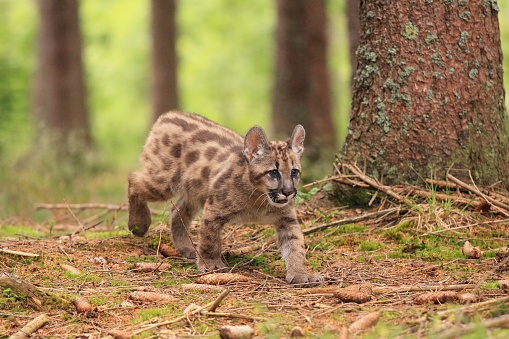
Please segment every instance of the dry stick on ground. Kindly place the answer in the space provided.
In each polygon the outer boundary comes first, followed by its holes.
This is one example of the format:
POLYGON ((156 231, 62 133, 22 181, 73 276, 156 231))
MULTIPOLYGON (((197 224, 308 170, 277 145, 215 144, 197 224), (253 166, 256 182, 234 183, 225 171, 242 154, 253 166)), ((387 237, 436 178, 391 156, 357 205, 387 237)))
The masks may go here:
POLYGON ((50 320, 46 314, 42 314, 37 317, 28 323, 22 328, 17 332, 9 337, 9 339, 23 339, 31 337, 31 334, 35 332, 50 320))
MULTIPOLYGON (((45 209, 51 210, 56 209, 68 209, 68 208, 80 210, 95 209, 104 209, 110 211, 128 211, 128 206, 124 205, 107 204, 91 203, 85 204, 36 204, 35 207, 36 210, 45 209)), ((150 210, 152 215, 158 215, 162 213, 162 211, 156 210, 150 210)))
POLYGON ((344 163, 340 165, 346 168, 359 177, 359 179, 380 191, 381 191, 403 203, 409 206, 413 206, 415 204, 406 198, 401 196, 392 190, 391 187, 383 185, 376 180, 366 175, 355 165, 344 163))
POLYGON ((467 313, 465 312, 477 311, 493 304, 500 303, 508 302, 509 300, 509 296, 506 296, 498 298, 489 300, 477 303, 472 303, 460 308, 446 310, 437 312, 437 316, 444 318, 452 314, 467 313))
POLYGON ((228 294, 230 290, 225 289, 215 300, 203 306, 194 309, 188 313, 174 319, 158 323, 150 324, 145 327, 132 332, 133 335, 136 335, 148 330, 150 330, 158 327, 175 323, 179 322, 186 319, 190 316, 199 313, 203 310, 209 310, 213 308, 215 309, 228 294))
POLYGON ((8 288, 12 290, 15 294, 25 296, 27 300, 36 310, 41 311, 44 309, 44 301, 39 294, 42 294, 36 287, 28 283, 21 281, 16 280, 4 275, 0 277, 0 286, 3 290, 8 288))
POLYGON ((449 173, 447 173, 446 177, 453 182, 459 186, 470 191, 471 192, 481 197, 487 201, 489 203, 493 205, 501 208, 507 211, 509 211, 509 206, 490 197, 484 194, 478 189, 475 187, 465 183, 455 177, 449 173))
POLYGON ((3 248, 5 249, 0 249, 0 253, 3 253, 15 255, 27 257, 38 257, 41 255, 37 254, 31 253, 19 251, 11 250, 7 249, 3 248))
MULTIPOLYGON (((303 234, 307 235, 335 226, 345 225, 376 218, 385 217, 392 214, 398 213, 403 214, 407 212, 407 210, 404 210, 398 207, 383 210, 362 215, 350 218, 348 218, 320 225, 310 228, 303 230, 303 234)), ((229 250, 224 252, 223 255, 227 257, 231 257, 240 255, 256 251, 269 244, 276 242, 277 238, 276 235, 272 235, 264 242, 258 242, 251 245, 242 247, 235 249, 229 250)))
POLYGON ((509 315, 508 314, 497 317, 485 320, 480 323, 481 324, 473 323, 467 324, 462 327, 455 327, 445 331, 436 335, 435 338, 445 339, 452 338, 457 338, 461 336, 477 330, 479 325, 481 325, 485 328, 497 328, 501 327, 505 328, 509 327, 509 315))
MULTIPOLYGON (((477 287, 477 284, 460 284, 456 285, 413 285, 391 286, 383 286, 373 287, 372 291, 374 295, 392 293, 410 292, 421 291, 448 291, 470 289, 477 287)), ((319 288, 312 288, 296 292, 299 295, 328 294, 332 294, 333 292, 338 290, 338 287, 331 287, 323 288, 317 287, 319 288)))

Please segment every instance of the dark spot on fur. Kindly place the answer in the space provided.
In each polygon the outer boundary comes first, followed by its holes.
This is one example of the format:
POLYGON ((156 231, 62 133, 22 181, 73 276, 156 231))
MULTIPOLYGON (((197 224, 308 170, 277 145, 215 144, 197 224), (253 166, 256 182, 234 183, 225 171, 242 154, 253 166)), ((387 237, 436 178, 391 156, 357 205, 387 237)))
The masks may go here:
POLYGON ((238 159, 236 163, 237 166, 242 166, 247 163, 247 160, 242 154, 238 159))
POLYGON ((156 144, 152 149, 152 154, 156 156, 159 154, 160 149, 158 144, 156 142, 156 144))
POLYGON ((172 185, 176 185, 180 182, 181 178, 181 173, 180 169, 177 169, 177 170, 172 177, 171 180, 172 185))
POLYGON ((163 165, 163 169, 164 171, 168 171, 171 170, 172 166, 173 166, 173 162, 171 157, 169 157, 165 156, 167 157, 162 157, 163 165))
POLYGON ((194 123, 185 120, 177 117, 164 117, 159 121, 163 124, 172 124, 181 127, 184 131, 189 132, 194 130, 198 128, 198 125, 194 123))
POLYGON ((205 156, 207 159, 208 160, 212 160, 217 153, 218 151, 219 150, 215 147, 208 147, 205 152, 205 156))
POLYGON ((225 201, 227 199, 228 195, 228 191, 226 189, 221 191, 216 192, 216 197, 218 201, 225 201))
POLYGON ((155 178, 155 182, 160 185, 164 184, 166 180, 166 177, 162 176, 157 177, 155 178))
POLYGON ((251 182, 256 183, 267 174, 264 172, 260 172, 262 173, 250 173, 251 182))
POLYGON ((162 142, 164 146, 168 147, 170 143, 170 138, 168 134, 164 134, 164 136, 162 138, 162 142))
POLYGON ((199 155, 199 151, 193 151, 191 152, 186 154, 185 158, 185 162, 187 166, 195 162, 199 159, 200 153, 199 155))
POLYGON ((217 161, 220 162, 224 162, 229 156, 229 154, 227 153, 222 153, 217 156, 217 161))
POLYGON ((182 149, 182 145, 180 144, 175 144, 172 148, 170 152, 170 154, 176 158, 180 158, 182 149))
POLYGON ((145 181, 144 184, 146 189, 149 193, 150 194, 152 199, 159 199, 161 200, 165 198, 165 195, 157 188, 147 181, 145 181))
POLYGON ((224 147, 228 146, 235 143, 235 140, 231 138, 222 135, 206 130, 200 130, 193 135, 190 141, 192 143, 204 143, 215 142, 224 147))
POLYGON ((207 199, 208 204, 213 205, 214 203, 214 198, 211 196, 210 195, 207 199))
POLYGON ((190 188, 196 190, 201 188, 203 184, 202 180, 200 179, 192 179, 189 183, 190 188))
POLYGON ((208 179, 210 175, 210 169, 207 165, 206 167, 203 167, 201 173, 201 177, 204 179, 208 179))
POLYGON ((233 168, 229 168, 222 176, 217 179, 217 180, 214 184, 214 188, 217 189, 223 186, 227 180, 231 177, 233 170, 233 168))

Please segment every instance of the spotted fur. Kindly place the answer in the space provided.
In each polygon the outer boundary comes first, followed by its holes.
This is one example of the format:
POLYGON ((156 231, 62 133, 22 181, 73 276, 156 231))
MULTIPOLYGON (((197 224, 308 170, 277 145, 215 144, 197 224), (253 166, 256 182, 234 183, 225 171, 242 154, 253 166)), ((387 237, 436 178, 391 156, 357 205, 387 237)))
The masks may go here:
POLYGON ((161 116, 154 125, 147 139, 141 158, 141 170, 130 174, 128 180, 129 219, 128 225, 133 234, 143 237, 152 222, 147 202, 167 200, 175 196, 179 196, 170 221, 173 241, 176 248, 184 258, 197 258, 198 270, 227 270, 221 259, 221 230, 226 223, 256 222, 273 224, 276 230, 280 249, 287 268, 287 282, 299 286, 313 286, 321 281, 320 275, 308 274, 306 267, 304 239, 297 218, 294 202, 301 171, 300 159, 302 155, 305 132, 301 125, 296 126, 291 137, 286 141, 268 141, 261 127, 252 127, 243 138, 236 133, 197 115, 180 112, 170 112, 161 116), (199 256, 186 230, 199 209, 203 209, 197 249, 199 256))

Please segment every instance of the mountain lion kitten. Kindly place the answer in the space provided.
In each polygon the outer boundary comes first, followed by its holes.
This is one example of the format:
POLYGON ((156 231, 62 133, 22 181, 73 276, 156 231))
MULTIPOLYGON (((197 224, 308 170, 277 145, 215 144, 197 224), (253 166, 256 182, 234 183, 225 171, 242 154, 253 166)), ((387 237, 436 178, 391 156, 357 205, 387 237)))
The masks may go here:
POLYGON ((185 258, 196 258, 199 271, 219 270, 228 271, 221 258, 222 247, 221 230, 226 223, 272 223, 277 231, 278 244, 287 268, 286 282, 304 287, 318 285, 321 280, 320 275, 308 273, 305 262, 306 253, 302 231, 298 222, 294 203, 301 172, 300 159, 304 149, 305 129, 300 125, 296 126, 291 137, 286 141, 268 141, 262 129, 256 126, 249 130, 244 139, 236 133, 212 122, 201 116, 180 112, 170 112, 159 117, 146 141, 141 158, 141 170, 130 174, 128 180, 129 228, 136 236, 144 236, 152 222, 147 202, 167 200, 176 195, 180 196, 171 216, 171 231, 174 244, 178 252, 185 258), (203 207, 197 252, 187 232, 193 217, 203 207))

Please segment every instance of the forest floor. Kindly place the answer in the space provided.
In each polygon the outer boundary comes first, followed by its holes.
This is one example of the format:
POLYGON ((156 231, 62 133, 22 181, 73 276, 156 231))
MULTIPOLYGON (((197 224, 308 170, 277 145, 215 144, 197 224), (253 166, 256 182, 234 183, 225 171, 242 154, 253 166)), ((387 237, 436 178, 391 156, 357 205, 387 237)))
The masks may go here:
MULTIPOLYGON (((223 230, 225 252, 244 249, 243 253, 226 258, 229 264, 242 279, 214 285, 198 284, 204 277, 197 274, 195 263, 172 255, 165 257, 159 254, 163 244, 172 245, 167 228, 168 214, 164 211, 157 214, 149 234, 142 238, 131 236, 125 229, 126 211, 106 205, 48 206, 48 222, 11 219, 0 222, 0 338, 8 338, 39 315, 46 314, 45 325, 34 331, 31 338, 153 338, 218 337, 220 327, 247 325, 254 330, 254 337, 265 338, 303 337, 314 338, 358 337, 363 338, 457 338, 506 338, 509 334, 509 296, 507 292, 509 275, 506 253, 509 236, 509 214, 493 207, 472 211, 470 207, 456 205, 454 196, 448 201, 424 200, 410 208, 393 211, 394 204, 387 201, 369 211, 321 204, 320 191, 310 200, 299 204, 299 216, 306 235, 309 269, 324 275, 322 287, 305 289, 291 287, 284 281, 285 269, 276 245, 270 241, 274 232, 269 225, 232 225, 223 230), (482 251, 481 258, 467 258, 461 250, 467 240, 482 251), (364 221, 341 224, 341 220, 367 216, 364 221), (149 270, 139 269, 139 263, 157 263, 149 270), (210 307, 215 300, 219 303, 215 309, 210 307), (387 213, 372 214, 385 208, 387 213)), ((195 238, 198 222, 194 222, 191 232, 195 238)))

